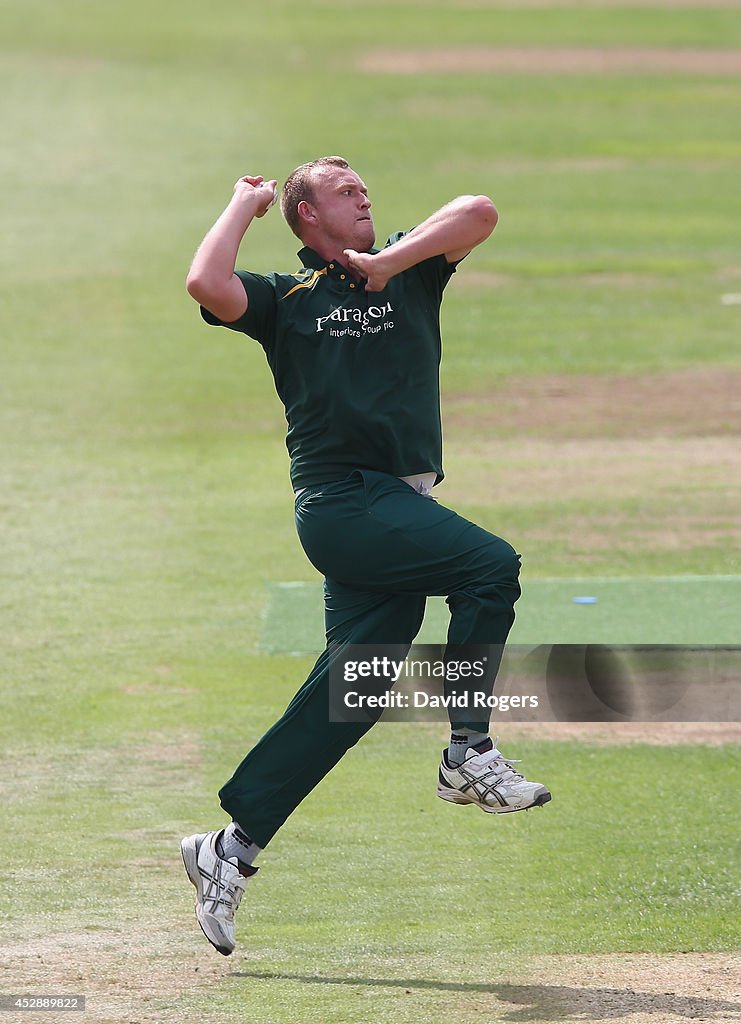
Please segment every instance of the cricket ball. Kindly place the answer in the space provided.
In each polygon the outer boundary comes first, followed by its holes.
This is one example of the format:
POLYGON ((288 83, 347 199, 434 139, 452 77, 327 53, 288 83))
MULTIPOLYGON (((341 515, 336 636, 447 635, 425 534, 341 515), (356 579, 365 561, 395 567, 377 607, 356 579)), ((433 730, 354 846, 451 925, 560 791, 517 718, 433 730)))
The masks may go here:
MULTIPOLYGON (((271 206, 274 206, 277 201, 278 197, 278 193, 277 188, 273 188, 273 197, 271 202, 271 206)), ((262 182, 259 187, 262 188, 266 187, 269 184, 266 182, 262 182)))

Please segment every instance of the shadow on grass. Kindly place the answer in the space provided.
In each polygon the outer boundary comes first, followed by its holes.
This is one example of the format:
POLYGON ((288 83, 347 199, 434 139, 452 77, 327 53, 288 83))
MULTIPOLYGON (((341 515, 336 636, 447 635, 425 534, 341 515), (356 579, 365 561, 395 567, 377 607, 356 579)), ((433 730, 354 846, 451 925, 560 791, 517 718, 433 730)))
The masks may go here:
POLYGON ((354 987, 399 988, 410 994, 418 989, 475 994, 490 994, 503 1004, 513 1004, 513 1009, 504 1011, 500 1020, 510 1022, 545 1022, 599 1020, 616 1020, 638 1013, 655 1016, 656 1024, 666 1024, 673 1020, 705 1018, 738 1020, 741 1012, 741 1003, 707 998, 678 996, 672 993, 661 994, 614 988, 578 988, 548 985, 495 984, 441 981, 419 978, 330 977, 263 971, 240 970, 232 973, 232 977, 271 981, 293 981, 321 986, 336 985, 354 987))

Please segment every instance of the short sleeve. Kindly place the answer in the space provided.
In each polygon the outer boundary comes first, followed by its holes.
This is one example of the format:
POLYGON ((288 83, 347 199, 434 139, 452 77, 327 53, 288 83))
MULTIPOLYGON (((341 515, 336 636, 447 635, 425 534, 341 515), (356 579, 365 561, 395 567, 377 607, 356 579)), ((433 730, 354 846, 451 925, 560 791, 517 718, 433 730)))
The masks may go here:
MULTIPOLYGON (((446 256, 442 254, 425 260, 411 268, 409 272, 413 272, 421 279, 424 286, 437 300, 441 300, 444 289, 456 270, 456 265, 448 263, 446 256)), ((410 232, 396 232, 388 238, 387 245, 392 245, 410 232)))
POLYGON ((229 323, 222 321, 201 305, 201 314, 206 323, 215 326, 221 326, 247 335, 257 341, 266 349, 270 347, 274 338, 276 315, 276 298, 275 281, 273 275, 266 276, 243 271, 235 271, 245 289, 249 305, 241 318, 229 323))

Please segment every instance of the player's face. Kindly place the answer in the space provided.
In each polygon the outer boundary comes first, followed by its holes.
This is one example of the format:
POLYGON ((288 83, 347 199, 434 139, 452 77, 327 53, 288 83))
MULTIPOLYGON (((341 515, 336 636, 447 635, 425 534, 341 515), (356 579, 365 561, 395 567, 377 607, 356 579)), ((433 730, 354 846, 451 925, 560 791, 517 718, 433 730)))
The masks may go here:
POLYGON ((332 166, 320 168, 313 183, 314 199, 313 206, 318 218, 318 226, 328 239, 342 248, 352 248, 358 251, 367 251, 373 246, 375 239, 375 228, 370 210, 371 205, 364 182, 353 170, 332 166))

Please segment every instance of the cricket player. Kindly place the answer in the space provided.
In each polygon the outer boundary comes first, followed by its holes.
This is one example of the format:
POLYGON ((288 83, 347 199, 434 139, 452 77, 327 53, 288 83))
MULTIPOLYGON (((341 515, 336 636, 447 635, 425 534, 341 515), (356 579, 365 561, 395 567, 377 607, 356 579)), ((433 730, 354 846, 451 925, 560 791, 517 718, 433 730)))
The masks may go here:
MULTIPOLYGON (((281 718, 246 756, 218 795, 232 822, 225 828, 186 837, 181 845, 186 871, 196 890, 196 916, 208 941, 225 956, 235 947, 234 917, 258 855, 297 806, 374 722, 332 721, 328 712, 330 661, 350 645, 392 645, 407 651, 421 626, 427 595, 445 595, 450 611, 448 651, 501 650, 512 625, 519 591, 519 557, 509 544, 436 502, 432 488, 443 479, 439 384, 441 349, 439 315, 444 289, 466 255, 489 237, 497 222, 497 211, 487 196, 460 195, 410 231, 396 233, 377 249, 371 203, 364 180, 340 157, 330 155, 298 167, 284 183, 279 200, 284 219, 302 244, 297 272, 260 274, 234 269, 242 237, 277 199, 277 181, 249 175, 237 180, 231 200, 198 249, 187 278, 187 291, 200 305, 205 322, 249 335, 263 347, 288 421, 287 439, 298 536, 307 556, 324 577, 326 648, 281 718)), ((451 711, 451 737, 438 769, 437 796, 455 804, 475 804, 488 813, 511 812, 545 804, 552 798, 545 785, 527 781, 498 750, 489 736, 489 713, 451 711)), ((486 684, 491 692, 499 661, 491 657, 486 684)))

